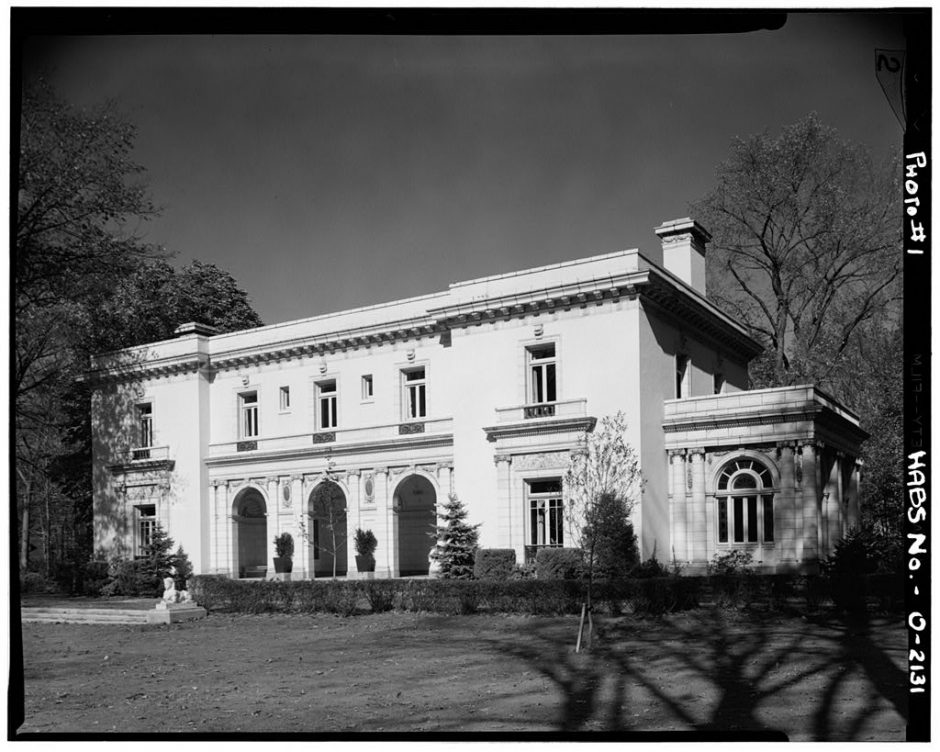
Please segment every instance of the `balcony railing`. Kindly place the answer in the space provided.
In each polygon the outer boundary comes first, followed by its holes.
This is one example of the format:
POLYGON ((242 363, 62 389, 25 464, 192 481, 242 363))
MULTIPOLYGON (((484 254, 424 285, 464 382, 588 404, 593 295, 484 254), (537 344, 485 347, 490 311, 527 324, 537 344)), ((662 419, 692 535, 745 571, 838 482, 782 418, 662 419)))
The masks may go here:
POLYGON ((453 432, 453 418, 448 418, 400 422, 387 425, 369 426, 357 428, 338 428, 325 432, 309 432, 301 434, 277 437, 251 439, 252 447, 243 446, 244 442, 223 442, 210 444, 209 457, 222 456, 242 451, 272 452, 320 446, 327 446, 362 443, 374 441, 401 441, 405 442, 431 434, 444 434, 453 432))
POLYGON ((522 405, 496 409, 497 423, 508 423, 541 418, 553 418, 582 417, 587 415, 587 400, 583 398, 522 405))
POLYGON ((150 447, 142 447, 132 448, 121 455, 120 459, 125 462, 162 461, 168 460, 170 456, 169 451, 169 446, 152 446, 150 447))

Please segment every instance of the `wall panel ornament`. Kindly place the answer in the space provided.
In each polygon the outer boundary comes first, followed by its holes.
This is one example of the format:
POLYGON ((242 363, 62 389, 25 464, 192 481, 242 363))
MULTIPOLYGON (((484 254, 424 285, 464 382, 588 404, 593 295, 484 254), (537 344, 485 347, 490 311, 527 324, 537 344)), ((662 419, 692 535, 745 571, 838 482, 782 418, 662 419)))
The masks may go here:
POLYGON ((514 455, 511 457, 513 466, 519 470, 556 470, 566 468, 568 465, 570 453, 566 452, 544 452, 537 453, 514 455))

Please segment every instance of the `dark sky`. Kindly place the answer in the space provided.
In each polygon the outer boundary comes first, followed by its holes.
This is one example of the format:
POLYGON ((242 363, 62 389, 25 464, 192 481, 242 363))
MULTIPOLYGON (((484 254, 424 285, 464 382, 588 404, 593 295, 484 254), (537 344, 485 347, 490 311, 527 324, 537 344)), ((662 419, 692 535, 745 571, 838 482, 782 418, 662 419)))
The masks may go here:
POLYGON ((791 14, 782 29, 739 34, 556 36, 121 36, 42 39, 27 45, 24 74, 45 68, 62 97, 82 107, 113 97, 139 131, 135 158, 148 170, 153 196, 163 215, 147 225, 147 239, 177 253, 181 264, 193 258, 223 266, 246 289, 266 324, 441 290, 455 281, 627 248, 656 246, 653 226, 688 213, 688 204, 707 192, 732 138, 791 124, 813 110, 845 138, 864 143, 880 156, 900 150, 902 131, 875 79, 874 49, 903 49, 900 18, 890 14, 791 14))

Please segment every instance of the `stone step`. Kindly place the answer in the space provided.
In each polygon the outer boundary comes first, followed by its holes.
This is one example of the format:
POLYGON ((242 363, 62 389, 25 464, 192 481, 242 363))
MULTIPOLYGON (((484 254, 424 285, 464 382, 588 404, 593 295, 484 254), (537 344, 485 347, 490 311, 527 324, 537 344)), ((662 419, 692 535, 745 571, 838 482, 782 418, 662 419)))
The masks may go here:
POLYGON ((22 608, 21 613, 21 621, 26 622, 90 623, 105 624, 144 624, 148 623, 147 611, 124 609, 90 609, 22 608))

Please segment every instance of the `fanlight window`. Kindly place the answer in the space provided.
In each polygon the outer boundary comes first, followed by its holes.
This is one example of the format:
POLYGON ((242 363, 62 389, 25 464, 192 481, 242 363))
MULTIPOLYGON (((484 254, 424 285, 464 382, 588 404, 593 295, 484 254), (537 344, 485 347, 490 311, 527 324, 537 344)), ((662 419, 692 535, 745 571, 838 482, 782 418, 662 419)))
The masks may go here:
POLYGON ((718 536, 718 543, 745 543, 774 542, 774 531, 773 476, 765 465, 755 460, 741 458, 728 464, 718 476, 716 493, 718 536))

